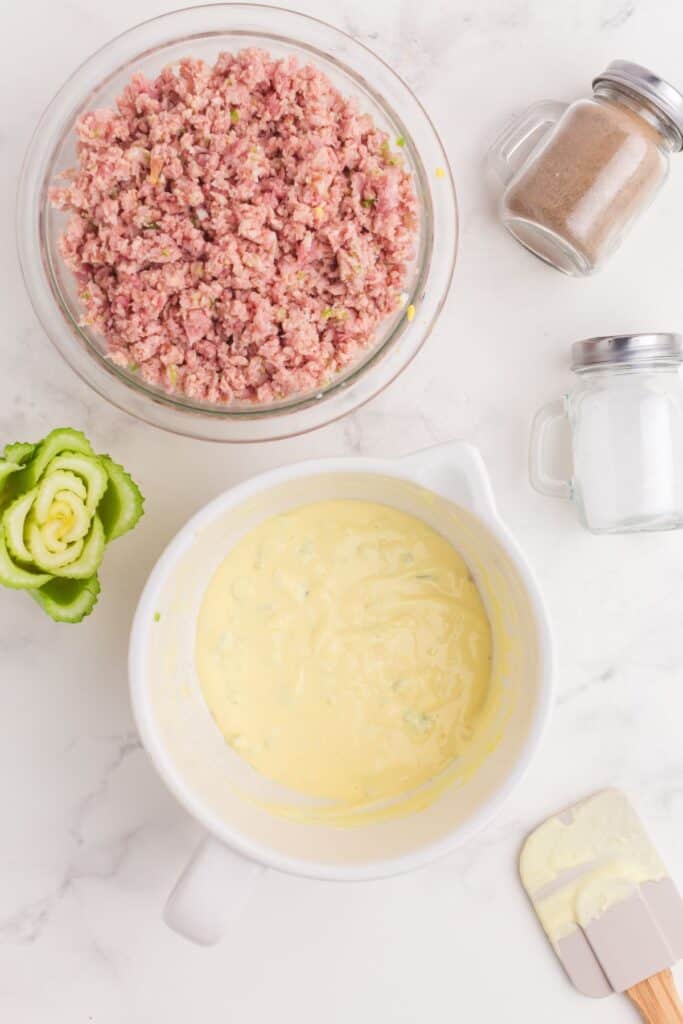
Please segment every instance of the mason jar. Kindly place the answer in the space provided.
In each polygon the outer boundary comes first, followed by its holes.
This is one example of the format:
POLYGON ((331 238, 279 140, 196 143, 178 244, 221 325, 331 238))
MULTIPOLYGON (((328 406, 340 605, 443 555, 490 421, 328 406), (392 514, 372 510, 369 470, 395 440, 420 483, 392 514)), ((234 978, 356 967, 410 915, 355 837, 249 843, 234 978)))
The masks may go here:
POLYGON ((545 495, 573 500, 584 525, 595 534, 677 529, 683 525, 683 386, 679 370, 683 359, 683 341, 679 334, 635 334, 592 338, 572 346, 572 368, 578 379, 572 392, 540 409, 533 423, 530 445, 530 480, 535 489, 545 495), (557 479, 548 468, 548 431, 553 421, 567 419, 571 437, 573 472, 570 480, 557 479))
POLYGON ((683 149, 683 97, 678 90, 642 66, 624 61, 614 61, 593 81, 593 95, 568 105, 544 101, 529 108, 506 127, 489 151, 489 164, 503 189, 500 207, 501 219, 510 233, 532 252, 561 271, 578 277, 596 271, 617 247, 629 227, 649 205, 667 177, 671 154, 683 149))

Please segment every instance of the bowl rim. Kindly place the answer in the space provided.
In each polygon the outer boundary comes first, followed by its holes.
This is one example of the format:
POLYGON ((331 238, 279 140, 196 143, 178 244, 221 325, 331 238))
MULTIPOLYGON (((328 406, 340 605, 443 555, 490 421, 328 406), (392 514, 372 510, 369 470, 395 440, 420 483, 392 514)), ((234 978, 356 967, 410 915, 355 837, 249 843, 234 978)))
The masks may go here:
POLYGON ((268 845, 253 840, 211 811, 185 782, 180 772, 176 771, 157 730, 149 698, 145 662, 150 625, 167 571, 192 543, 192 538, 220 515, 258 495, 290 480, 331 473, 367 473, 415 483, 415 469, 401 458, 385 459, 360 456, 310 459, 263 472, 227 489, 200 509, 178 531, 157 560, 145 584, 132 620, 128 658, 129 686, 134 719, 143 744, 159 776, 184 809, 207 830, 208 835, 248 859, 283 872, 311 879, 354 882, 385 878, 417 869, 454 851, 490 823, 524 779, 540 747, 551 715, 555 693, 556 659, 549 618, 537 580, 520 546, 495 510, 483 514, 467 509, 499 542, 515 565, 528 597, 539 640, 539 688, 530 725, 521 750, 506 779, 464 824, 454 828, 445 836, 404 855, 346 865, 314 861, 283 854, 268 845))
MULTIPOLYGON (((248 3, 217 3, 180 8, 141 22, 118 34, 87 57, 64 82, 41 115, 26 152, 20 174, 15 221, 20 267, 33 308, 52 344, 80 378, 113 405, 146 422, 181 435, 237 443, 281 439, 307 432, 336 420, 378 395, 410 364, 427 340, 449 296, 458 252, 459 213, 452 171, 443 142, 425 107, 403 79, 382 57, 352 35, 321 19, 285 7, 248 3), (73 117, 89 103, 88 97, 111 77, 150 52, 183 41, 182 27, 173 35, 177 19, 215 18, 222 13, 257 20, 246 29, 239 23, 225 26, 224 33, 262 35, 266 30, 258 20, 276 16, 293 29, 270 31, 270 35, 332 63, 372 99, 405 136, 415 182, 424 204, 422 234, 427 231, 424 258, 411 285, 418 312, 434 272, 433 261, 437 246, 436 231, 443 232, 439 290, 423 323, 408 324, 398 317, 383 339, 324 390, 305 393, 282 404, 249 407, 179 401, 118 371, 79 331, 55 281, 50 246, 46 243, 45 198, 59 150, 73 126, 73 117), (410 106, 410 117, 426 132, 444 170, 441 200, 451 216, 436 218, 435 191, 411 131, 400 114, 358 62, 361 58, 372 63, 410 106), (317 32, 350 49, 351 58, 323 49, 317 32), (140 45, 148 33, 168 29, 146 49, 140 45), (102 69, 97 66, 113 54, 115 66, 102 69), (407 335, 411 343, 400 344, 407 335)), ((207 38, 220 33, 207 24, 186 36, 189 45, 193 37, 207 38)))

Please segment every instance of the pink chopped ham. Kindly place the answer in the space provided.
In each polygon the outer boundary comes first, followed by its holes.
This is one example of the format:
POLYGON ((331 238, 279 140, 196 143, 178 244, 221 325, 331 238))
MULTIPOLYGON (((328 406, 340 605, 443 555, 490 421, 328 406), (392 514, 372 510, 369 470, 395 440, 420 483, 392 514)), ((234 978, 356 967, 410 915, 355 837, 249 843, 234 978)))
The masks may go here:
POLYGON ((207 336, 212 325, 211 317, 205 312, 201 310, 192 310, 186 314, 184 321, 184 325, 188 343, 191 346, 196 346, 198 342, 207 336))
POLYGON ((65 175, 65 185, 51 189, 52 204, 70 214, 60 242, 62 255, 78 281, 84 321, 104 338, 112 361, 137 371, 146 382, 203 402, 265 404, 317 388, 364 356, 383 321, 397 310, 417 241, 418 213, 412 177, 382 131, 316 67, 249 48, 236 54, 222 53, 213 67, 190 57, 164 69, 153 82, 136 73, 112 109, 91 110, 77 121, 78 166, 65 175))

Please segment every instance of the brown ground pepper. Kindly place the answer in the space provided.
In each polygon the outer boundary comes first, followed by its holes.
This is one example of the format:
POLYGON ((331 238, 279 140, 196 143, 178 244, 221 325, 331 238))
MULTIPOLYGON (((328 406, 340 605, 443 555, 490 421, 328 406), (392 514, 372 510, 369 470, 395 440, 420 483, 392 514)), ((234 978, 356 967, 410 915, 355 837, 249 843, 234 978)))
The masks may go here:
POLYGON ((574 251, 574 258, 583 273, 591 271, 616 247, 625 229, 649 203, 665 179, 668 167, 666 135, 618 96, 618 100, 599 98, 579 100, 569 107, 541 149, 535 153, 512 182, 504 195, 503 214, 506 225, 521 241, 539 255, 555 263, 563 247, 541 231, 534 231, 532 225, 539 225, 565 241, 574 251))

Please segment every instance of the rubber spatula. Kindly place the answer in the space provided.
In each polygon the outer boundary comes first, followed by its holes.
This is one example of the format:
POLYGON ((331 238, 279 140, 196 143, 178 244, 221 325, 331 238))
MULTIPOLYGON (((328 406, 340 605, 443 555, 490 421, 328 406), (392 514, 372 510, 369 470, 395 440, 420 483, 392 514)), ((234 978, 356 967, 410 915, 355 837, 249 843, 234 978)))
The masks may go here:
POLYGON ((625 991, 649 1024, 683 1024, 683 1008, 675 989, 670 967, 683 956, 683 901, 626 795, 611 788, 597 793, 543 823, 526 840, 520 858, 520 875, 535 910, 573 985, 586 996, 599 997, 625 991))

